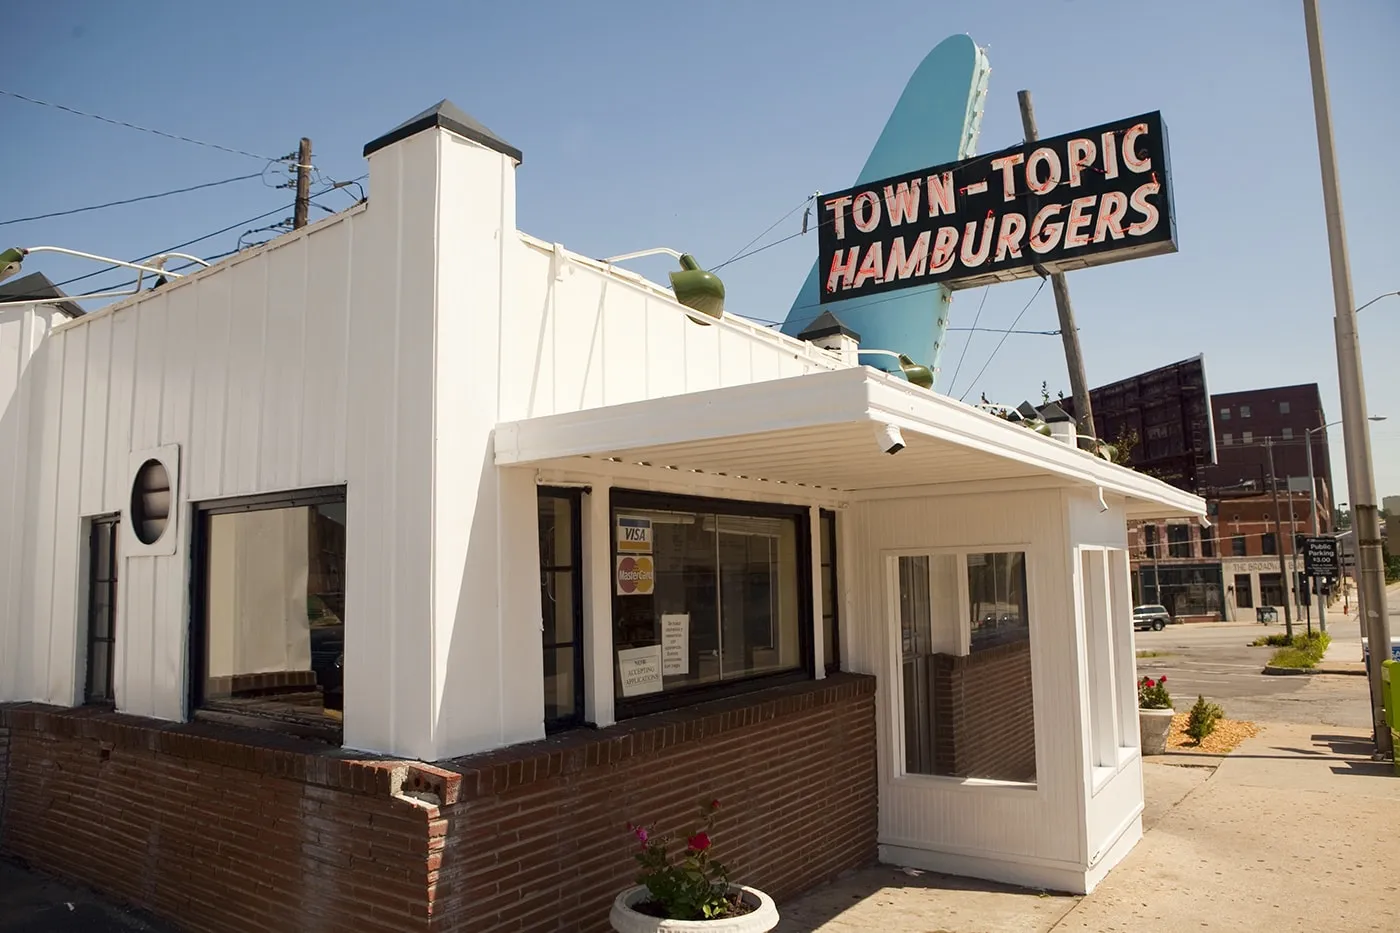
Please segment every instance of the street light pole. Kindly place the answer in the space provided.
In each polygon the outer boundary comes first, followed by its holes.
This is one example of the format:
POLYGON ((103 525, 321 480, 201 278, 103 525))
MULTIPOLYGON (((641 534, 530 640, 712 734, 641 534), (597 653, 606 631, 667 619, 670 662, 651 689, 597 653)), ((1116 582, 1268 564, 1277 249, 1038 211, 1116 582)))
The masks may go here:
POLYGON ((1279 565, 1281 583, 1283 587, 1286 637, 1291 641, 1293 636, 1293 622, 1291 606, 1293 588, 1290 584, 1285 548, 1282 539, 1280 516, 1280 508, 1275 472, 1273 453, 1273 437, 1266 437, 1264 443, 1268 457, 1268 465, 1273 504, 1274 536, 1279 565))
POLYGON ((1374 740, 1378 755, 1389 757, 1392 750, 1389 728, 1384 716, 1381 663, 1390 656, 1389 625, 1367 411, 1341 200, 1317 0, 1303 0, 1305 23, 1334 294, 1336 342, 1349 489, 1356 540, 1360 618, 1370 646, 1368 667, 1374 740))

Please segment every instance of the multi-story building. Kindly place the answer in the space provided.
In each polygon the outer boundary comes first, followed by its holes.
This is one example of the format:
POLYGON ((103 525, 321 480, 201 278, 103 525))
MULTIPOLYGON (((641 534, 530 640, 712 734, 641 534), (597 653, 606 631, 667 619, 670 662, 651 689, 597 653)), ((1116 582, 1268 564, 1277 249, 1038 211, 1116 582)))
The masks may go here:
POLYGON ((1204 483, 1195 492, 1211 497, 1240 492, 1268 493, 1269 459, 1272 446, 1273 473, 1281 489, 1307 490, 1307 444, 1311 440, 1316 492, 1325 514, 1330 514, 1333 503, 1331 466, 1325 431, 1306 432, 1326 424, 1317 383, 1310 383, 1211 395, 1217 455, 1215 464, 1204 472, 1204 483))
MULTIPOLYGON (((1289 599, 1299 617, 1308 611, 1308 582, 1300 576, 1303 568, 1298 539, 1310 533, 1312 503, 1305 491, 1279 491, 1277 524, 1272 495, 1247 494, 1209 500, 1211 523, 1208 527, 1192 521, 1144 522, 1129 530, 1136 601, 1165 605, 1174 617, 1195 621, 1255 619, 1258 608, 1273 607, 1281 612, 1289 599), (1294 583, 1285 588, 1290 576, 1294 583)), ((1326 516, 1320 516, 1321 527, 1326 527, 1326 516)))

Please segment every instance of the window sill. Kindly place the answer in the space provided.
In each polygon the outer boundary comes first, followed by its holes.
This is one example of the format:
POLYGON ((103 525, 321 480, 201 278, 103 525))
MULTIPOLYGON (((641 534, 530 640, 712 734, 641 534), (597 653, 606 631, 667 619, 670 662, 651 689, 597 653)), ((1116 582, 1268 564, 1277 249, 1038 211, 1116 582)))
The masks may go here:
POLYGON ((296 718, 281 718, 213 708, 200 708, 193 711, 192 720, 199 722, 207 722, 274 733, 338 745, 342 744, 343 728, 339 722, 318 723, 296 718))
POLYGON ((616 718, 619 722, 637 717, 680 709, 712 701, 725 699, 788 684, 816 680, 808 670, 797 669, 738 680, 725 683, 710 684, 669 692, 660 692, 632 698, 615 697, 616 718))
POLYGON ((1011 781, 982 778, 973 778, 944 775, 931 775, 904 773, 895 779, 895 783, 908 785, 976 793, 1005 792, 1016 794, 1035 793, 1038 789, 1038 782, 1011 781))

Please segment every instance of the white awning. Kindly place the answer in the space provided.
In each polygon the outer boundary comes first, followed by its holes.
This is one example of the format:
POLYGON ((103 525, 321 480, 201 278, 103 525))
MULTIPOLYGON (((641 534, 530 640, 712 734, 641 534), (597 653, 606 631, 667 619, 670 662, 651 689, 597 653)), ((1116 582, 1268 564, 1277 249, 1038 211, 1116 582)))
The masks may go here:
POLYGON ((1135 518, 1205 515, 1205 500, 1144 474, 1114 463, 866 366, 705 391, 498 424, 495 437, 495 462, 502 466, 537 464, 574 457, 589 457, 795 484, 857 495, 905 487, 997 481, 1007 488, 1070 485, 1094 486, 1126 499, 1128 515, 1135 518), (894 455, 884 453, 876 437, 884 424, 900 429, 906 448, 894 455))

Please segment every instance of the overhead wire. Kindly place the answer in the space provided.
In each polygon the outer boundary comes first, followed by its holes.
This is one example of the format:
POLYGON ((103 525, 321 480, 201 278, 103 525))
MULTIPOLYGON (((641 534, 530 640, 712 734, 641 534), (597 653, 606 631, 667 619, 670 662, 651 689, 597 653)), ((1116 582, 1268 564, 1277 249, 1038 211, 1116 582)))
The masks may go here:
MULTIPOLYGON (((728 259, 712 268, 710 271, 715 271, 739 259, 744 258, 743 254, 755 243, 767 236, 770 232, 798 211, 814 200, 818 195, 810 195, 763 231, 738 250, 728 259)), ((800 235, 808 231, 804 223, 804 229, 794 236, 800 235)))
MULTIPOLYGON (((283 211, 293 210, 295 203, 280 206, 252 217, 244 219, 212 232, 141 256, 131 260, 133 262, 141 262, 162 254, 177 251, 263 219, 283 211)), ((62 287, 116 270, 120 266, 108 266, 108 267, 67 279, 55 284, 55 287, 62 287)), ((324 189, 309 196, 313 199, 323 196, 333 189, 324 189)))
POLYGON ((984 286, 982 297, 977 310, 969 336, 965 342, 960 356, 949 384, 949 394, 951 395, 972 340, 972 334, 976 332, 978 322, 985 304, 989 290, 989 286, 984 286))
MULTIPOLYGON (((959 401, 963 401, 976 385, 1010 335, 1008 330, 997 344, 992 353, 979 371, 963 394, 959 397, 959 401)), ((1042 292, 1049 277, 1042 279, 1035 292, 1018 314, 1010 326, 1010 330, 1014 330, 1020 320, 1042 292)))
POLYGON ((1 226, 71 215, 152 200, 220 186, 260 177, 262 173, 253 173, 162 192, 82 207, 11 219, 0 221, 1 226))
POLYGON ((28 96, 0 88, 0 94, 34 104, 49 107, 73 114, 98 120, 106 123, 139 131, 170 139, 272 163, 279 159, 247 151, 131 123, 80 110, 75 108, 28 96))

